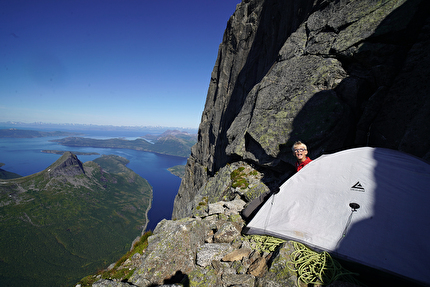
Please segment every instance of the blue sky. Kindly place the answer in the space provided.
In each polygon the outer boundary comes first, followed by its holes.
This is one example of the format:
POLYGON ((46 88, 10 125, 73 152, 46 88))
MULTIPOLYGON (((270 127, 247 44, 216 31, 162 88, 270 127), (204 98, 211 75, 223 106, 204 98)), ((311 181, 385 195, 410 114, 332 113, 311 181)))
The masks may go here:
POLYGON ((227 22, 240 0, 156 0, 15 0, 0 2, 0 122, 8 121, 87 124, 125 126, 160 126, 197 128, 200 122, 212 71, 227 22))

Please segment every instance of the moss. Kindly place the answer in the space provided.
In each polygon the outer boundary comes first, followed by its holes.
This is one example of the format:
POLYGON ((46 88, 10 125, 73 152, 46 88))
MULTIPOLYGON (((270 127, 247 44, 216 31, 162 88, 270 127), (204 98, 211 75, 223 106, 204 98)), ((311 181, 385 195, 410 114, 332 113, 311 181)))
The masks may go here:
POLYGON ((214 269, 210 267, 206 267, 205 269, 201 269, 197 268, 192 271, 189 275, 189 286, 196 287, 218 286, 219 286, 217 277, 214 269))
POLYGON ((228 221, 228 217, 229 218, 227 215, 223 214, 219 213, 221 214, 218 214, 218 220, 224 221, 228 221))
POLYGON ((208 197, 205 196, 205 198, 204 196, 202 200, 204 201, 199 202, 196 208, 198 210, 199 210, 207 206, 209 201, 208 197))
POLYGON ((240 214, 234 214, 229 216, 229 221, 237 223, 243 222, 241 221, 243 220, 240 214))
POLYGON ((243 194, 246 199, 247 202, 251 201, 256 198, 262 194, 267 192, 269 191, 268 187, 263 184, 263 183, 260 182, 256 185, 254 185, 250 188, 243 194))
POLYGON ((238 188, 244 189, 248 188, 249 184, 249 183, 246 177, 248 175, 244 172, 245 168, 243 167, 239 167, 231 173, 231 177, 230 175, 232 182, 231 187, 235 188, 240 187, 238 188))

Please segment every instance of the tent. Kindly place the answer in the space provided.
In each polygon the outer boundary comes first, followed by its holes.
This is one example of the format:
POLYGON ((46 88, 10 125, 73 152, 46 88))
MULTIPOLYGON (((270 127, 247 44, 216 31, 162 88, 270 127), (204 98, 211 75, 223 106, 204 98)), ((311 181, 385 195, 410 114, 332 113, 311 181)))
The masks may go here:
POLYGON ((430 165, 418 158, 390 149, 362 147, 343 151, 328 155, 324 155, 310 163, 284 183, 277 194, 273 194, 265 203, 247 226, 247 234, 264 234, 300 242, 319 251, 325 250, 338 257, 402 276, 429 285, 430 276, 430 165))

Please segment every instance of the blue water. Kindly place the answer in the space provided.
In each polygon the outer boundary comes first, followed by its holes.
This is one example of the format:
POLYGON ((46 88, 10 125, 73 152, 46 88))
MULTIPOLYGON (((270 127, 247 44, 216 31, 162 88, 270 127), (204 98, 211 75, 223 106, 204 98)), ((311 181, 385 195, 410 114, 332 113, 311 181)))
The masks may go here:
MULTIPOLYGON (((153 188, 153 197, 152 206, 148 214, 149 222, 146 230, 154 230, 158 222, 164 219, 171 219, 174 199, 178 191, 181 180, 180 178, 170 173, 167 168, 177 165, 186 165, 186 158, 163 155, 147 152, 124 149, 111 149, 84 147, 70 147, 62 146, 54 142, 49 142, 49 140, 63 138, 61 137, 46 137, 42 138, 21 139, 11 138, 0 138, 0 163, 6 164, 1 168, 7 171, 16 173, 22 176, 26 176, 44 170, 58 159, 61 155, 42 153, 41 150, 57 150, 87 152, 96 152, 101 155, 77 155, 82 162, 91 161, 103 154, 112 154, 121 156, 128 159, 130 162, 127 166, 142 177, 146 179, 153 188)), ((86 131, 85 137, 98 138, 124 137, 128 139, 133 139, 143 134, 110 132, 106 131, 90 132, 86 131)))

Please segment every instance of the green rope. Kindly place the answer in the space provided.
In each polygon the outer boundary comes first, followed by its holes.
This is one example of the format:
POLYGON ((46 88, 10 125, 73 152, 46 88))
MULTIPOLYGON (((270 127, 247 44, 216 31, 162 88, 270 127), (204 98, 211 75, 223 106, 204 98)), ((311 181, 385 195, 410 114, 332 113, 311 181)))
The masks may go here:
POLYGON ((287 241, 285 240, 274 237, 265 235, 248 235, 247 238, 255 244, 255 249, 259 251, 260 252, 273 252, 276 248, 276 247, 285 242, 287 241))
POLYGON ((298 273, 298 284, 300 280, 306 284, 329 284, 341 278, 343 281, 347 281, 359 285, 363 285, 356 280, 353 276, 358 274, 349 271, 342 267, 341 264, 332 258, 329 253, 325 252, 319 253, 312 250, 300 243, 296 242, 292 242, 295 250, 291 255, 291 260, 287 265, 288 269, 298 273))

